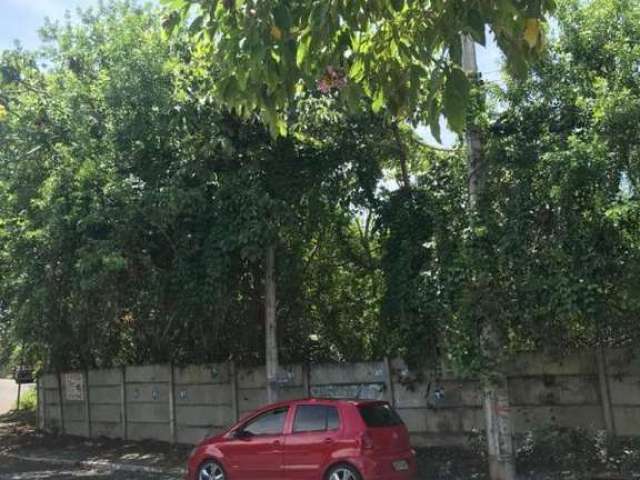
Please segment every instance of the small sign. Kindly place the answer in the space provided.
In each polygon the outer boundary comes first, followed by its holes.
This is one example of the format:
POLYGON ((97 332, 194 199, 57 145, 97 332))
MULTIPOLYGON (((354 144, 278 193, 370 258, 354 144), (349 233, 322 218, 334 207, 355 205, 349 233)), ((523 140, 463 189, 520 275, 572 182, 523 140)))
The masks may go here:
POLYGON ((82 373, 65 373, 65 384, 66 400, 71 401, 80 401, 84 400, 84 381, 82 373))

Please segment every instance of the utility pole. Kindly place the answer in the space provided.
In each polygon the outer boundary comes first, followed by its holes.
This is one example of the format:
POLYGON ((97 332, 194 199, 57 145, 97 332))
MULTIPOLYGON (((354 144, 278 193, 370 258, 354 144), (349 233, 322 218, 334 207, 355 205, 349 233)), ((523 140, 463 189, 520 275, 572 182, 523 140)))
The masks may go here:
POLYGON ((268 402, 271 403, 278 401, 278 369, 279 371, 277 332, 276 305, 275 264, 275 245, 272 243, 266 247, 265 256, 265 306, 266 368, 267 394, 268 402))
MULTIPOLYGON (((483 403, 485 414, 490 476, 491 480, 515 480, 515 464, 512 439, 512 427, 507 378, 500 365, 483 378, 483 403)), ((468 179, 469 208, 472 219, 478 218, 482 206, 478 203, 484 189, 486 168, 483 149, 483 142, 480 129, 473 119, 468 120, 465 133, 468 157, 467 167, 468 179)), ((501 342, 500 336, 494 318, 481 318, 482 323, 481 346, 483 354, 488 358, 498 358, 501 342)), ((471 36, 462 33, 462 66, 473 83, 477 84, 478 73, 475 44, 471 36)))

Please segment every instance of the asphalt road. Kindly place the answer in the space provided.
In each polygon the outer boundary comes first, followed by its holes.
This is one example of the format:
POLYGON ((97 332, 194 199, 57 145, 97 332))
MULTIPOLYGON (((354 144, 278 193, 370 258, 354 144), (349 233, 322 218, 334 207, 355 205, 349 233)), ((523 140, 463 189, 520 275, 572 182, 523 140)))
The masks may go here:
POLYGON ((0 480, 72 480, 76 479, 95 480, 181 480, 175 477, 166 476, 159 476, 156 474, 150 474, 123 472, 112 473, 98 469, 92 469, 50 466, 44 463, 26 462, 13 460, 0 455, 0 480))

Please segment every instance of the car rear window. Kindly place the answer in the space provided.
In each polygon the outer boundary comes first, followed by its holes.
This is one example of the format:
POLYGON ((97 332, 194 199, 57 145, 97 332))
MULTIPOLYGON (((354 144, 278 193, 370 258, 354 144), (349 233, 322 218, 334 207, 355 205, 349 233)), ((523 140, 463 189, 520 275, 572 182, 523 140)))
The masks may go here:
POLYGON ((401 425, 403 422, 397 413, 387 404, 365 404, 358 407, 361 416, 367 426, 372 428, 394 426, 401 425))

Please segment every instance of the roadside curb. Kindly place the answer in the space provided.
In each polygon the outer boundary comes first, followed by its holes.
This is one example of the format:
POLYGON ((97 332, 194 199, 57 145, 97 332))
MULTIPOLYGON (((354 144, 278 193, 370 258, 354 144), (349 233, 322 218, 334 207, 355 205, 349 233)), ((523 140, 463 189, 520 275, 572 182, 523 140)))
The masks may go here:
POLYGON ((0 455, 4 456, 11 459, 26 462, 46 463, 61 466, 94 468, 101 468, 116 472, 144 473, 171 476, 176 476, 183 479, 185 472, 181 469, 175 469, 165 470, 155 467, 98 460, 69 460, 52 457, 38 457, 26 455, 18 455, 13 453, 0 451, 0 455))

